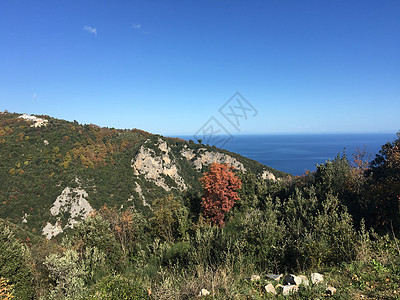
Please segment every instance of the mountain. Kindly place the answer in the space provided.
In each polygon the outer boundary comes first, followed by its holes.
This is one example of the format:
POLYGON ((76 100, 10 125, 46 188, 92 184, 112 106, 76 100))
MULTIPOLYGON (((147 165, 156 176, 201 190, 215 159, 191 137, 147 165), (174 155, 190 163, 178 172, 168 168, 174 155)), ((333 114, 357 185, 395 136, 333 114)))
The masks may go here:
POLYGON ((31 115, 12 113, 0 113, 0 218, 18 225, 25 230, 51 238, 63 232, 90 214, 93 209, 100 209, 103 205, 121 207, 133 207, 146 215, 151 215, 153 200, 171 193, 184 196, 189 193, 199 193, 200 189, 199 177, 212 162, 226 163, 243 172, 250 172, 265 179, 278 180, 288 175, 243 156, 212 146, 152 134, 138 129, 126 130, 107 128, 62 120, 43 115, 31 115))

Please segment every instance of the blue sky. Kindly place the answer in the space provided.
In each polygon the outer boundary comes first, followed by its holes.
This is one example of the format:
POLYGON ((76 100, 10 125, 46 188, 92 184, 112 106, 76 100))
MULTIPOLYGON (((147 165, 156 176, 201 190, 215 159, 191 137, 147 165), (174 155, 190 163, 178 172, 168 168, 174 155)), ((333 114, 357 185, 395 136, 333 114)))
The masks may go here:
POLYGON ((154 133, 169 134, 194 134, 212 115, 231 133, 312 132, 360 132, 395 131, 400 130, 400 4, 399 0, 385 1, 284 1, 280 0, 246 1, 219 0, 199 1, 55 1, 22 1, 1 0, 0 8, 0 110, 50 115, 58 118, 119 128, 140 128, 154 133), (238 90, 258 113, 241 117, 239 129, 235 128, 218 112, 222 105, 238 90))

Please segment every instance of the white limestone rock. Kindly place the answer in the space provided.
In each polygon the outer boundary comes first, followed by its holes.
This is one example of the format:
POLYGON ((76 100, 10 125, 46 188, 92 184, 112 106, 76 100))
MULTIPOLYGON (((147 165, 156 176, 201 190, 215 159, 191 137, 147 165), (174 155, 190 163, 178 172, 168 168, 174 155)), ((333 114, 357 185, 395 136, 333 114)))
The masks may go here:
POLYGON ((266 170, 265 169, 261 175, 261 176, 265 181, 266 179, 271 180, 275 182, 276 180, 276 178, 274 174, 266 170))
MULTIPOLYGON (((66 187, 56 199, 53 204, 50 210, 51 215, 58 217, 57 221, 54 225, 49 222, 46 225, 42 230, 42 234, 44 235, 49 239, 57 235, 62 232, 67 228, 73 228, 73 226, 82 220, 88 217, 93 210, 89 202, 85 198, 89 196, 84 189, 80 187, 74 188, 66 187), (67 214, 69 217, 64 227, 62 227, 61 222, 61 215, 67 214)), ((78 179, 75 181, 79 183, 78 179)))
POLYGON ((311 281, 313 285, 318 284, 323 282, 324 281, 323 277, 324 276, 318 273, 312 273, 311 276, 311 281))
POLYGON ((199 295, 197 296, 201 297, 210 295, 210 292, 206 289, 203 288, 199 293, 199 295))
POLYGON ((282 294, 285 296, 287 296, 296 292, 298 292, 299 286, 297 285, 277 285, 278 288, 282 290, 282 294))
POLYGON ((265 288, 266 292, 269 293, 274 294, 272 295, 277 295, 277 293, 275 287, 270 283, 266 285, 265 288))
POLYGON ((227 164, 231 166, 236 169, 240 170, 244 172, 246 170, 241 162, 238 161, 234 158, 230 156, 223 153, 217 152, 212 151, 212 152, 207 151, 198 155, 194 161, 193 162, 197 170, 200 170, 205 166, 211 165, 212 163, 227 164))
POLYGON ((169 176, 176 184, 180 191, 186 190, 187 186, 182 177, 178 174, 178 169, 173 158, 170 157, 171 151, 167 143, 167 142, 159 138, 157 146, 163 152, 159 157, 153 149, 145 147, 146 143, 142 145, 136 157, 131 160, 131 166, 134 170, 134 175, 144 175, 145 179, 153 182, 167 191, 171 191, 172 187, 168 186, 163 176, 169 176))
POLYGON ((60 220, 59 222, 58 220, 53 226, 51 223, 47 222, 46 226, 42 229, 42 234, 48 239, 50 239, 54 237, 63 232, 63 231, 60 220))

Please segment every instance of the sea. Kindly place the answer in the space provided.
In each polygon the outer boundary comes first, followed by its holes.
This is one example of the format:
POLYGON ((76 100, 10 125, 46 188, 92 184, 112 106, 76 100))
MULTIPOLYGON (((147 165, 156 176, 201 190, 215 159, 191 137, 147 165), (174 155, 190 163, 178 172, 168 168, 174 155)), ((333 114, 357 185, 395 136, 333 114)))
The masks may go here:
MULTIPOLYGON (((365 149, 368 159, 372 160, 379 151, 382 145, 388 142, 392 142, 397 138, 396 133, 356 133, 346 134, 330 133, 328 134, 274 134, 252 135, 237 135, 232 137, 221 147, 217 146, 257 161, 272 168, 289 173, 293 175, 302 175, 306 170, 315 171, 317 165, 333 159, 339 154, 345 153, 351 161, 353 155, 358 149, 362 151, 365 149)), ((187 140, 191 139, 197 141, 191 136, 178 136, 181 138, 187 140)), ((228 137, 220 136, 223 139, 228 137)))

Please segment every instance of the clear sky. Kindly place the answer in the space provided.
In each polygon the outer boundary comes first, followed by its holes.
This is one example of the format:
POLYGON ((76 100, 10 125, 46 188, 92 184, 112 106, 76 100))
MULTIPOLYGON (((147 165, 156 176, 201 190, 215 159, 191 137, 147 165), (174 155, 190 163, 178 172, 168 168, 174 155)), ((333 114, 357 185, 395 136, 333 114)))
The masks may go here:
POLYGON ((169 134, 194 134, 212 115, 231 133, 312 132, 359 132, 396 131, 400 129, 400 0, 371 1, 307 0, 288 0, 236 1, 232 0, 132 1, 43 1, 0 0, 0 110, 50 115, 58 118, 119 128, 140 128, 154 133, 169 134), (218 111, 237 90, 241 93, 258 113, 248 112, 247 119, 242 117, 237 130, 218 111))

